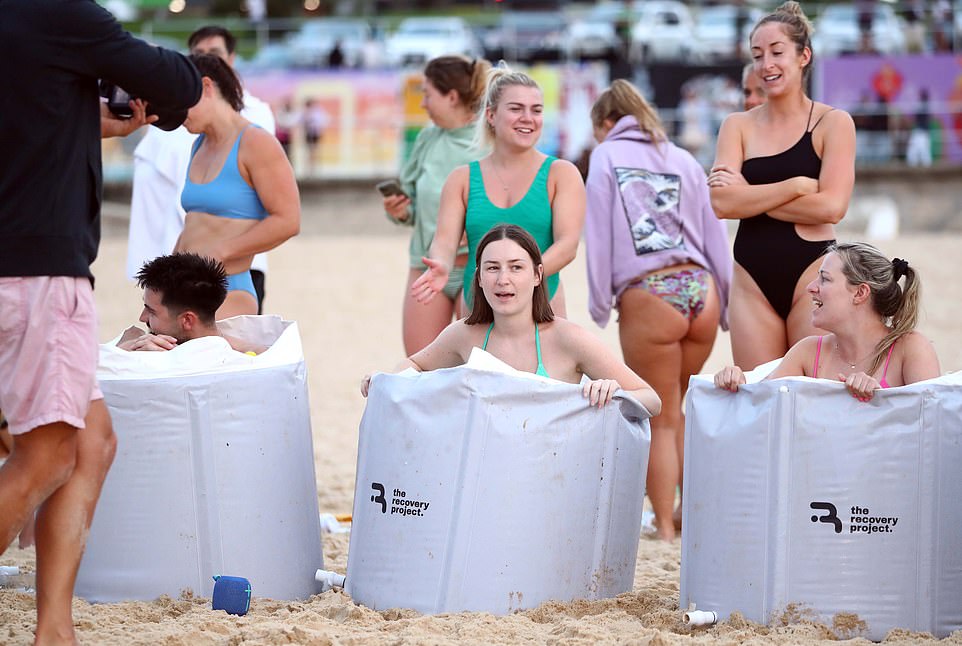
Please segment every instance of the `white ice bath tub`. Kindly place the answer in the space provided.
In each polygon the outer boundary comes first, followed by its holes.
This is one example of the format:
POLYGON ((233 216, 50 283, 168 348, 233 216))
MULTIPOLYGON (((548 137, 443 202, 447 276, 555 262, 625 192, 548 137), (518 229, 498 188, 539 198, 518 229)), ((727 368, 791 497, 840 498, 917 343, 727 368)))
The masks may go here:
POLYGON ((236 575, 250 579, 254 596, 288 599, 304 599, 318 590, 312 573, 323 565, 305 365, 297 325, 276 317, 238 317, 222 323, 226 333, 271 346, 256 358, 235 352, 219 337, 197 339, 168 352, 124 352, 109 344, 102 345, 98 375, 118 440, 117 456, 105 482, 77 580, 76 594, 91 601, 151 600, 162 594, 177 596, 186 588, 201 596, 211 596, 214 575, 236 575))
POLYGON ((647 411, 635 399, 621 394, 604 409, 588 408, 579 386, 517 373, 478 349, 469 366, 420 374, 375 375, 360 431, 358 466, 346 588, 356 602, 375 609, 402 607, 430 613, 470 610, 504 614, 552 600, 608 598, 632 588, 639 536, 650 436, 647 411))
POLYGON ((694 377, 688 394, 680 604, 718 612, 721 620, 736 610, 753 621, 767 622, 794 603, 830 624, 835 613, 856 613, 866 624, 864 636, 877 641, 894 627, 945 636, 962 625, 962 377, 958 372, 938 379, 878 392, 870 403, 857 402, 839 383, 804 378, 775 380, 744 386, 737 395, 714 388, 709 376, 694 377))

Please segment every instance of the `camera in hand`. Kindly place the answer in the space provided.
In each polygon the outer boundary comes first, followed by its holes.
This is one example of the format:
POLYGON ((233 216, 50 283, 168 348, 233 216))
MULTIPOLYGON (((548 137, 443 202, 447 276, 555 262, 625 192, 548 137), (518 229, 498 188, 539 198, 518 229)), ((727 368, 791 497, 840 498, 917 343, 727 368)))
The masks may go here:
MULTIPOLYGON (((138 99, 115 84, 105 79, 101 79, 99 85, 101 97, 105 98, 108 110, 115 116, 121 119, 130 119, 134 114, 129 102, 138 99)), ((187 110, 171 110, 148 103, 146 112, 148 116, 157 115, 159 119, 151 125, 166 131, 171 131, 182 125, 187 115, 187 110)))

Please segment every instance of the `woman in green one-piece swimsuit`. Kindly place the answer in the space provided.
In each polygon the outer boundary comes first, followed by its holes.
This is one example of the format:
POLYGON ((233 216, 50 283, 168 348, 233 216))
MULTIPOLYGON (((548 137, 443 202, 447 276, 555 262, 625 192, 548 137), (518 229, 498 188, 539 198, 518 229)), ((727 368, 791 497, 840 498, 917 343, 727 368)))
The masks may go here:
MULTIPOLYGON (((491 144, 491 153, 478 161, 456 168, 448 177, 442 190, 435 237, 424 263, 429 268, 411 286, 412 296, 421 303, 429 303, 446 284, 462 234, 466 233, 469 247, 465 276, 473 275, 475 251, 482 236, 495 224, 517 224, 533 235, 543 255, 546 280, 553 310, 560 316, 566 315, 563 292, 558 281, 558 272, 574 259, 585 216, 586 200, 583 180, 573 164, 544 154, 535 148, 542 130, 543 96, 538 84, 525 74, 498 67, 490 71, 481 113, 479 117, 477 142, 491 144)), ((472 304, 472 285, 465 284, 463 291, 466 304, 472 304)))

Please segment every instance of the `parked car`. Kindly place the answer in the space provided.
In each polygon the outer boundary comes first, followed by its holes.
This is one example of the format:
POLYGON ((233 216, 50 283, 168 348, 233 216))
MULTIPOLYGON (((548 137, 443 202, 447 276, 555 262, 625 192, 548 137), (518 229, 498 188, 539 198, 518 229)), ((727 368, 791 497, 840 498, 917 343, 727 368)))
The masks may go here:
MULTIPOLYGON (((856 7, 852 4, 833 4, 825 7, 815 22, 815 32, 813 36, 813 51, 818 56, 835 56, 846 53, 854 53, 860 50, 861 38, 856 7)), ((872 28, 872 45, 875 51, 884 54, 902 53, 906 51, 906 43, 901 19, 896 15, 891 5, 876 2, 874 9, 872 28)))
POLYGON ((587 18, 575 20, 569 24, 567 29, 564 33, 563 41, 567 59, 578 60, 607 57, 614 51, 622 47, 613 22, 593 20, 587 18))
POLYGON ((716 5, 703 7, 697 14, 695 26, 695 36, 702 54, 707 58, 715 60, 731 60, 739 57, 749 59, 749 46, 748 41, 752 28, 763 15, 762 11, 754 7, 742 6, 741 27, 736 35, 736 29, 739 7, 732 5, 716 5))
POLYGON ((615 51, 627 46, 630 27, 640 18, 640 10, 634 2, 624 2, 620 0, 604 0, 590 8, 587 12, 572 13, 569 18, 569 25, 562 38, 569 59, 582 59, 607 57, 615 51))
POLYGON ((519 11, 504 11, 496 28, 487 33, 484 44, 485 56, 493 62, 503 59, 513 62, 554 61, 561 60, 565 52, 563 41, 566 24, 564 16, 557 12, 519 11))
POLYGON ((694 33, 694 21, 691 13, 686 5, 676 0, 652 0, 641 4, 641 15, 632 28, 631 33, 630 57, 633 62, 640 63, 662 60, 700 60, 701 51, 694 33))
POLYGON ((461 17, 416 17, 402 20, 397 29, 386 41, 386 58, 390 65, 402 65, 422 64, 435 57, 448 54, 462 54, 473 58, 481 54, 481 47, 477 38, 467 23, 461 17))
POLYGON ((292 65, 299 67, 327 67, 331 49, 338 43, 344 56, 343 65, 347 67, 357 67, 361 65, 363 48, 373 37, 371 26, 366 21, 357 19, 322 18, 309 20, 303 24, 300 30, 288 40, 292 65))

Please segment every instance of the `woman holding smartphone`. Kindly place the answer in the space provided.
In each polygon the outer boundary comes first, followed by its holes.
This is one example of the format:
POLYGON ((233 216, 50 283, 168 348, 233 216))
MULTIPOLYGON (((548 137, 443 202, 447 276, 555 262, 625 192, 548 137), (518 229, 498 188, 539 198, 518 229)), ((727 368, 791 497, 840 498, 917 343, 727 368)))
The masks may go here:
POLYGON ((413 227, 409 251, 409 269, 403 305, 403 338, 406 354, 411 355, 428 345, 460 312, 463 269, 467 261, 466 247, 459 250, 454 267, 443 290, 443 296, 426 305, 419 304, 411 295, 410 285, 426 270, 421 258, 427 255, 435 235, 442 187, 449 173, 455 168, 477 158, 477 152, 473 147, 474 123, 485 88, 486 77, 490 64, 482 59, 472 60, 464 56, 450 55, 429 60, 424 72, 422 105, 433 123, 419 132, 410 156, 401 169, 399 184, 383 183, 377 186, 384 196, 384 209, 392 220, 413 227))

